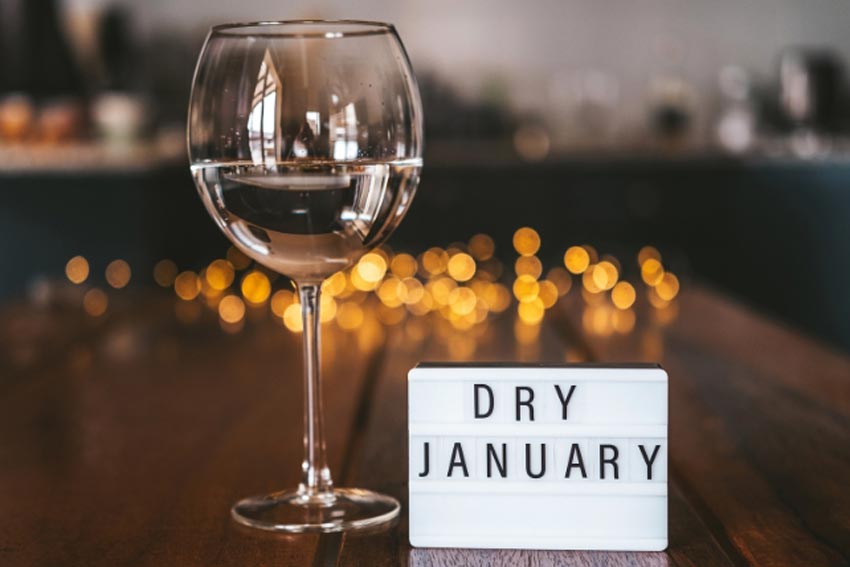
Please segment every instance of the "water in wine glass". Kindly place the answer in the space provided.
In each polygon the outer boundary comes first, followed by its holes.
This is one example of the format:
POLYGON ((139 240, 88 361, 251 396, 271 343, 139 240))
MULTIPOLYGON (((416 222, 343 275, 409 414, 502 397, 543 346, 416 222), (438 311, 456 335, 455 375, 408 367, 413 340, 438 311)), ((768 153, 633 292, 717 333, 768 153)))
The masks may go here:
POLYGON ((311 160, 258 165, 249 162, 195 164, 192 170, 198 189, 209 212, 221 227, 245 253, 264 265, 299 281, 319 281, 351 265, 365 252, 381 243, 401 220, 416 189, 421 165, 421 158, 385 162, 342 162, 311 160))

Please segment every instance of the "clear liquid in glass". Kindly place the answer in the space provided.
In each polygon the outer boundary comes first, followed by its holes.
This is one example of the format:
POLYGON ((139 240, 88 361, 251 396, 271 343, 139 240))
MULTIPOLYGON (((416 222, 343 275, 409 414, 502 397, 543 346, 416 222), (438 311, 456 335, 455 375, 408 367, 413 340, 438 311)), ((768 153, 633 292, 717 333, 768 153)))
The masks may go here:
POLYGON ((263 165, 248 163, 205 163, 192 165, 193 176, 207 210, 234 243, 244 252, 262 264, 300 282, 317 282, 351 265, 367 251, 383 242, 401 220, 408 208, 418 184, 421 159, 409 159, 382 163, 367 162, 297 161, 263 165))

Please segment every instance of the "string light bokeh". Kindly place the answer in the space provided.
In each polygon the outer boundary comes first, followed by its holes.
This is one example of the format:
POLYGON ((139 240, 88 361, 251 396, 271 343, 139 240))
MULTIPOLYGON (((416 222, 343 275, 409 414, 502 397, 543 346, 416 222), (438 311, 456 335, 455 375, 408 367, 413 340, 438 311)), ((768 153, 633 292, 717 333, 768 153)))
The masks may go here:
MULTIPOLYGON (((492 236, 476 233, 468 241, 430 247, 416 254, 383 246, 368 253, 349 269, 334 274, 321 285, 321 324, 335 326, 344 333, 357 333, 360 345, 373 348, 383 340, 387 328, 403 325, 405 334, 414 341, 432 335, 445 342, 451 357, 462 359, 474 356, 478 340, 489 332, 489 322, 497 317, 513 317, 513 337, 519 345, 533 346, 540 340, 540 327, 549 312, 572 294, 581 297, 574 302, 581 310, 582 329, 590 335, 603 337, 633 332, 639 315, 635 308, 642 293, 654 323, 667 324, 677 316, 675 300, 680 290, 679 278, 666 266, 658 249, 648 245, 640 249, 635 258, 625 262, 610 254, 601 255, 590 244, 572 244, 560 247, 561 264, 546 266, 539 254, 544 245, 539 233, 529 226, 515 230, 511 243, 512 269, 505 269, 492 236)), ((154 265, 151 275, 157 285, 171 290, 175 296, 175 317, 184 324, 197 323, 205 310, 216 314, 222 329, 229 333, 240 333, 248 320, 270 317, 294 334, 302 331, 300 303, 292 282, 258 265, 232 245, 225 254, 198 270, 181 270, 175 262, 165 258, 154 265)), ((109 309, 109 293, 117 293, 130 283, 133 271, 127 262, 119 258, 109 263, 103 275, 112 292, 92 286, 83 295, 83 310, 92 317, 102 317, 109 309)), ((84 256, 74 256, 65 264, 65 277, 74 285, 85 285, 92 279, 89 261, 84 256)))

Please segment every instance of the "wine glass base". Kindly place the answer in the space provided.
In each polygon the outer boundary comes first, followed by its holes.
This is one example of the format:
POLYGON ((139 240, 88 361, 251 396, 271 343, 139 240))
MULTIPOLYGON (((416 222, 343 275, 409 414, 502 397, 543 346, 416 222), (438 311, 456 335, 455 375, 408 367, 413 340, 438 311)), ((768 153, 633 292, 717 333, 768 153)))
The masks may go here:
POLYGON ((400 511, 400 503, 395 498, 363 489, 334 489, 330 496, 309 498, 301 491, 287 491, 243 499, 232 507, 231 514, 235 521, 248 527, 277 532, 300 533, 304 532, 325 533, 373 528, 390 521, 397 517, 400 511))

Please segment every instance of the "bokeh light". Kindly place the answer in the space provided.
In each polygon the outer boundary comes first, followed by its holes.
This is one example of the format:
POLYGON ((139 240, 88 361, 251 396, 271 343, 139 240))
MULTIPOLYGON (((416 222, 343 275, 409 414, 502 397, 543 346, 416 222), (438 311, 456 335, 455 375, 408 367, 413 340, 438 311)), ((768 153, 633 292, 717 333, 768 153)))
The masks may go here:
POLYGON ((550 269, 546 276, 546 278, 554 284, 557 288, 559 297, 566 295, 570 290, 572 286, 572 278, 569 272, 561 267, 557 266, 550 269))
POLYGON ((258 270, 254 270, 246 274, 242 280, 241 287, 241 291, 244 298, 250 303, 256 305, 264 303, 269 297, 271 293, 271 284, 269 279, 266 274, 258 270))
POLYGON ((648 260, 653 259, 660 263, 662 259, 660 252, 653 246, 648 245, 641 248, 638 254, 638 265, 641 266, 648 260))
POLYGON ((282 318, 286 309, 291 305, 296 302, 297 298, 293 292, 289 290, 278 290, 271 296, 270 307, 272 313, 278 318, 282 318))
POLYGON ((421 265, 425 276, 430 277, 440 275, 446 271, 449 259, 448 253, 437 247, 432 247, 424 252, 421 257, 421 265))
POLYGON ((636 298, 636 291, 630 282, 622 281, 615 285, 611 292, 611 296, 612 302, 618 309, 623 310, 629 309, 634 303, 636 298))
POLYGON ((303 332, 303 325, 301 307, 300 303, 293 303, 285 308, 283 315, 283 322, 287 329, 293 332, 303 332))
POLYGON ((471 254, 477 261, 486 261, 493 257, 495 250, 495 244, 492 238, 485 234, 477 234, 470 238, 468 247, 471 254))
POLYGON ((89 264, 85 257, 81 256, 75 256, 66 263, 65 269, 65 273, 68 280, 75 284, 79 284, 85 282, 89 275, 89 264))
POLYGON ((655 287, 655 291, 660 298, 666 301, 671 301, 677 296, 680 287, 678 279, 672 272, 665 272, 660 282, 655 287))
POLYGON ((86 292, 83 298, 83 310, 89 315, 93 317, 100 317, 107 311, 109 301, 107 294, 103 291, 97 288, 92 288, 86 292))
POLYGON ((611 262, 607 260, 603 260, 594 266, 591 273, 594 285, 601 290, 608 290, 614 287, 618 280, 619 275, 616 266, 611 262))
POLYGON ((580 246, 572 246, 566 250, 564 257, 564 264, 567 270, 573 274, 583 274, 588 268, 590 264, 590 257, 586 249, 580 246))
POLYGON ((664 269, 660 261, 653 258, 648 258, 641 266, 641 277, 646 284, 650 286, 656 286, 662 281, 664 274, 664 269))
POLYGON ((538 296, 546 310, 553 307, 559 298, 559 294, 557 286, 553 282, 546 280, 539 281, 539 291, 538 296))
POLYGON ((536 279, 537 279, 541 276, 543 268, 542 263, 538 257, 534 256, 520 256, 515 262, 515 271, 516 275, 529 275, 536 279))
POLYGON ((231 294, 222 298, 218 305, 218 312, 220 319, 226 323, 233 324, 240 322, 245 317, 245 304, 238 296, 231 294))
POLYGON ((381 253, 375 252, 371 252, 363 256, 356 265, 354 271, 362 281, 368 284, 376 284, 383 278, 387 271, 388 267, 387 260, 381 253))
POLYGON ((513 246, 517 253, 523 256, 531 256, 537 253, 541 245, 541 240, 537 231, 529 227, 524 227, 519 229, 514 233, 512 241, 513 246))
POLYGON ((207 266, 204 275, 204 279, 209 287, 213 290, 218 291, 222 291, 231 286, 235 276, 234 266, 228 260, 220 259, 216 259, 207 266))
POLYGON ((518 307, 518 316, 525 324, 537 324, 542 320, 545 310, 543 302, 538 296, 531 301, 520 303, 518 307))
POLYGON ((188 301, 195 299, 199 294, 201 290, 201 283, 199 277, 194 272, 188 271, 184 271, 177 276, 174 281, 174 289, 176 294, 180 299, 188 301))
POLYGON ((153 270, 153 274, 154 280, 159 286, 167 288, 172 286, 178 273, 178 267, 172 260, 164 259, 156 263, 153 270))
POLYGON ((226 260, 237 270, 243 270, 248 268, 251 263, 251 258, 246 255, 234 246, 230 246, 226 254, 226 260))
POLYGON ((124 288, 129 282, 131 278, 131 269, 128 263, 120 258, 109 263, 105 271, 105 279, 110 286, 116 289, 124 288))
POLYGON ((395 277, 402 279, 415 276, 418 268, 418 264, 416 260, 412 255, 404 253, 395 255, 390 264, 390 270, 395 277))
POLYGON ((521 303, 532 302, 538 297, 540 287, 538 281, 530 275, 521 275, 514 281, 513 288, 514 297, 521 303))
POLYGON ((474 259, 468 254, 460 252, 450 257, 447 266, 448 275, 459 282, 464 282, 468 281, 474 276, 476 269, 476 264, 474 259))
POLYGON ((346 291, 347 279, 345 273, 340 271, 327 278, 322 284, 321 290, 324 295, 328 295, 331 297, 336 297, 341 295, 346 291))

